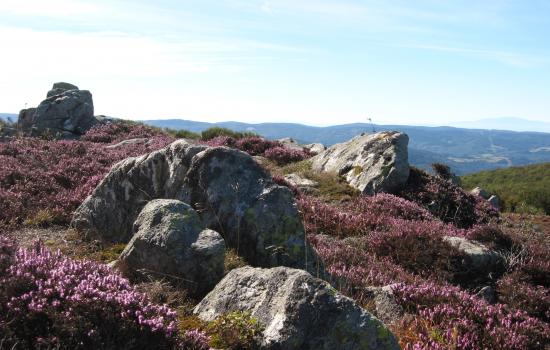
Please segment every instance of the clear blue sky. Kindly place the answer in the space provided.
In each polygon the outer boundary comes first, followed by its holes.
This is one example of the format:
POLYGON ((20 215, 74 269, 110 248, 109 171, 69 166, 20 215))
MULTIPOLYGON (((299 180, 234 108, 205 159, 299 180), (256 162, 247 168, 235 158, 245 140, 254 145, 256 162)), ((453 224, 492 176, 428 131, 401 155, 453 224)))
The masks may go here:
POLYGON ((0 0, 0 112, 18 112, 25 104, 38 105, 54 81, 67 81, 92 91, 97 114, 137 119, 181 118, 210 121, 233 120, 250 122, 291 121, 319 125, 364 121, 368 115, 377 123, 448 124, 458 121, 509 116, 550 122, 550 0, 431 1, 271 0, 195 0, 118 1, 88 0, 0 0))

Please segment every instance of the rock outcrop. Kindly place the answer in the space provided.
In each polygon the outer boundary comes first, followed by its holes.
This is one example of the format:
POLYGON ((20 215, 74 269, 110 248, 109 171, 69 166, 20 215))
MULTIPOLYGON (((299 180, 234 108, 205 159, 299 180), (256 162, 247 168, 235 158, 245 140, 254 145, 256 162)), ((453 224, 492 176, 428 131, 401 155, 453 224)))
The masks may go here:
POLYGON ((482 198, 487 200, 490 198, 490 194, 484 189, 480 187, 475 187, 470 193, 477 196, 482 197, 482 198))
POLYGON ((199 216, 189 205, 177 200, 158 199, 149 202, 142 210, 134 224, 134 235, 123 251, 119 259, 119 264, 133 273, 142 269, 148 274, 155 276, 174 278, 180 280, 191 295, 203 295, 214 287, 223 278, 224 268, 225 244, 220 234, 212 230, 204 228, 199 216))
POLYGON ((317 181, 311 180, 294 173, 284 175, 284 178, 289 184, 307 192, 316 187, 319 185, 317 181))
POLYGON ((493 272, 499 271, 502 267, 503 262, 501 256, 496 252, 486 247, 481 243, 461 237, 444 236, 443 240, 463 253, 468 259, 463 262, 465 269, 478 273, 480 278, 484 278, 493 272))
POLYGON ((146 144, 151 140, 148 138, 134 138, 132 139, 124 140, 118 143, 113 145, 109 145, 104 148, 108 149, 115 149, 130 145, 146 144))
POLYGON ((491 195, 487 200, 489 204, 491 204, 492 207, 499 211, 501 210, 501 202, 500 197, 499 197, 496 195, 491 195))
POLYGON ((303 146, 300 145, 297 141, 292 138, 288 137, 284 138, 283 138, 276 140, 285 146, 287 148, 297 150, 303 150, 303 146))
POLYGON ((392 285, 388 285, 383 287, 366 287, 364 298, 373 303, 375 316, 386 324, 390 324, 399 320, 404 315, 404 310, 397 302, 392 289, 392 285))
POLYGON ((366 194, 374 194, 380 192, 394 192, 400 190, 405 184, 409 178, 408 147, 408 135, 397 132, 382 132, 373 134, 362 134, 344 143, 334 145, 311 159, 313 169, 319 171, 334 172, 344 177, 351 186, 366 194))
POLYGON ((47 94, 47 98, 49 98, 56 95, 59 95, 67 91, 72 90, 78 90, 80 89, 76 86, 72 84, 64 82, 56 82, 58 83, 54 83, 52 88, 47 94))
POLYGON ((36 108, 28 108, 20 111, 19 114, 17 122, 18 124, 18 129, 28 133, 32 130, 32 128, 35 123, 35 119, 36 108))
POLYGON ((480 187, 477 187, 472 190, 469 192, 473 195, 478 196, 484 199, 494 208, 499 211, 501 210, 501 202, 500 198, 496 195, 493 195, 484 189, 480 187))
POLYGON ((396 339, 386 326, 368 312, 361 308, 352 300, 340 294, 326 282, 313 277, 306 271, 281 267, 266 269, 243 267, 232 271, 195 307, 194 312, 200 318, 206 321, 210 321, 225 313, 235 311, 248 311, 265 327, 259 344, 262 349, 345 349, 399 349, 396 339))
POLYGON ((324 152, 326 149, 326 148, 323 144, 319 143, 313 143, 304 145, 303 144, 303 148, 308 150, 312 153, 317 154, 324 152))
POLYGON ((94 116, 94 110, 92 96, 90 92, 86 90, 79 90, 76 86, 66 83, 55 83, 52 89, 48 92, 47 97, 37 108, 30 108, 21 111, 18 118, 19 127, 24 133, 33 136, 39 136, 47 133, 54 137, 67 138, 77 138, 99 122, 94 116))
POLYGON ((94 191, 75 212, 72 223, 74 227, 88 235, 115 242, 128 242, 132 236, 132 225, 146 203, 156 198, 177 199, 189 204, 197 211, 203 224, 207 227, 221 233, 229 247, 233 248, 251 264, 259 266, 286 266, 306 268, 313 272, 316 268, 317 257, 304 238, 304 229, 291 190, 286 187, 276 185, 269 174, 249 155, 240 151, 223 147, 211 147, 191 144, 183 140, 178 140, 163 149, 140 157, 127 159, 115 165, 94 191))
POLYGON ((206 146, 192 145, 185 141, 179 140, 160 150, 138 157, 128 158, 114 165, 108 175, 103 179, 90 196, 86 198, 73 215, 72 225, 88 236, 114 242, 128 242, 133 234, 132 229, 134 222, 144 206, 151 200, 161 198, 178 199, 177 193, 181 188, 193 156, 207 148, 206 146))

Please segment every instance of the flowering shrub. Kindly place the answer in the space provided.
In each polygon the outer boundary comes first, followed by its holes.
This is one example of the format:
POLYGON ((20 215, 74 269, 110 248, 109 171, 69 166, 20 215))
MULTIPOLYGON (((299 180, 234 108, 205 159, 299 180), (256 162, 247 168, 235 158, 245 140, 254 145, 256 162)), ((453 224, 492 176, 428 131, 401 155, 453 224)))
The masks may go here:
POLYGON ((263 156, 273 161, 279 165, 284 165, 306 159, 312 156, 310 152, 303 150, 296 150, 285 147, 283 144, 277 141, 272 141, 256 136, 248 136, 237 139, 230 136, 223 135, 212 138, 205 142, 208 146, 225 146, 238 149, 247 153, 253 156, 263 156))
POLYGON ((303 160, 311 157, 310 153, 303 150, 297 150, 280 146, 274 147, 269 149, 264 152, 264 156, 279 165, 284 165, 295 162, 303 160))
POLYGON ((189 350, 206 350, 210 349, 209 343, 212 339, 204 333, 198 330, 191 330, 185 332, 181 345, 182 349, 189 350))
POLYGON ((461 228, 469 228, 476 224, 486 223, 499 217, 498 212, 485 201, 464 191, 458 186, 444 179, 435 176, 431 176, 425 172, 417 168, 411 167, 410 175, 404 190, 400 191, 397 195, 414 202, 426 208, 435 216, 445 222, 450 223, 461 228))
POLYGON ((550 289, 530 283, 530 277, 518 271, 509 274, 500 279, 497 284, 497 290, 500 301, 518 309, 523 310, 530 315, 541 319, 550 323, 550 289))
POLYGON ((140 125, 132 126, 112 123, 93 128, 83 137, 84 141, 51 141, 33 138, 20 138, 0 145, 0 217, 0 226, 19 224, 28 218, 30 222, 37 221, 36 215, 40 212, 47 214, 51 223, 67 223, 75 209, 107 173, 113 164, 125 158, 142 154, 161 148, 170 143, 174 139, 162 133, 156 133, 153 129, 140 125), (122 140, 137 137, 149 137, 151 142, 124 146, 112 149, 106 148, 105 142, 117 143, 122 140))
POLYGON ((395 231, 397 235, 405 224, 417 231, 429 236, 440 237, 444 235, 451 236, 463 236, 464 232, 450 225, 437 221, 425 210, 413 203, 391 195, 380 194, 375 196, 361 196, 352 200, 341 207, 332 206, 310 196, 302 195, 297 199, 307 232, 342 237, 365 235, 376 232, 386 232, 395 231), (411 220, 412 224, 406 222, 411 220))
POLYGON ((405 349, 536 349, 545 349, 546 345, 550 344, 550 326, 546 323, 528 316, 525 312, 508 308, 504 304, 489 305, 483 300, 470 295, 456 287, 439 285, 432 283, 425 283, 418 285, 399 284, 393 287, 394 293, 403 307, 409 312, 416 313, 433 326, 429 329, 419 328, 414 330, 419 339, 419 343, 406 345, 405 349))
POLYGON ((254 136, 250 137, 246 137, 236 140, 235 144, 235 148, 243 151, 253 156, 260 155, 264 155, 266 151, 278 147, 282 147, 282 144, 276 141, 271 141, 260 137, 254 136))
MULTIPOLYGON (((23 348, 55 347, 70 348, 176 348, 180 341, 177 335, 176 314, 167 307, 152 304, 144 294, 138 292, 130 286, 128 281, 105 265, 87 261, 76 261, 62 256, 59 252, 53 253, 38 243, 32 248, 17 248, 2 238, 0 242, 0 262, 3 267, 0 271, 0 332, 3 336, 3 345, 9 348, 16 345, 23 348)), ((204 339, 197 334, 188 334, 182 341, 189 343, 194 339, 198 345, 204 339)))
POLYGON ((345 209, 359 214, 366 213, 371 216, 383 216, 403 219, 407 220, 424 221, 436 221, 429 211, 415 203, 405 199, 390 194, 380 193, 374 196, 360 196, 345 205, 345 209))
POLYGON ((390 195, 360 196, 338 206, 330 205, 315 198, 299 194, 298 203, 310 242, 320 256, 328 271, 335 279, 334 283, 342 291, 361 303, 369 304, 368 294, 364 292, 366 286, 383 286, 400 282, 397 302, 413 315, 411 319, 405 317, 397 322, 394 329, 405 349, 481 349, 543 349, 550 342, 547 322, 548 312, 548 289, 535 283, 546 282, 548 267, 543 254, 548 252, 548 244, 530 236, 517 237, 492 226, 477 225, 467 231, 440 221, 426 210, 413 202, 390 195), (492 248, 506 253, 521 248, 526 257, 516 266, 526 277, 522 280, 505 277, 496 284, 501 303, 493 306, 460 288, 446 283, 470 285, 474 282, 480 282, 478 277, 463 270, 462 263, 469 258, 442 240, 442 236, 461 236, 480 241, 492 248))
POLYGON ((127 122, 117 122, 113 123, 99 124, 90 129, 86 134, 82 136, 80 140, 96 143, 116 143, 124 140, 136 138, 152 138, 159 135, 160 133, 157 129, 141 124, 135 124, 127 122))

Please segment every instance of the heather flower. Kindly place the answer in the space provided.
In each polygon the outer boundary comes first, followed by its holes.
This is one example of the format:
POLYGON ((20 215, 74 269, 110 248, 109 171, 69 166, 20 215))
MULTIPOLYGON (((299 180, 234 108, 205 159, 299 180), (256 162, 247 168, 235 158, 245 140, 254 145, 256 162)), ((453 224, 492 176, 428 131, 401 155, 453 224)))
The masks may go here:
MULTIPOLYGON (((136 291, 127 280, 105 265, 89 261, 76 261, 63 256, 58 252, 51 252, 38 242, 33 248, 19 248, 15 252, 3 237, 0 241, 0 262, 12 261, 10 265, 0 273, 0 333, 4 334, 3 340, 5 345, 9 347, 14 344, 26 348, 32 348, 40 346, 54 346, 57 342, 65 348, 175 348, 179 341, 176 324, 176 313, 166 306, 152 304, 145 295, 136 291)), ((202 344, 200 334, 195 334, 196 344, 202 344)))
POLYGON ((73 211, 91 192, 108 172, 113 164, 128 157, 141 155, 163 147, 173 141, 171 137, 142 125, 131 126, 117 123, 111 123, 93 128, 79 141, 56 140, 51 141, 34 138, 19 138, 0 145, 0 205, 0 225, 17 225, 27 219, 31 219, 40 211, 47 211, 53 223, 65 224, 69 221, 73 211), (106 148, 106 143, 116 143, 123 140, 137 137, 146 137, 151 139, 148 143, 124 146, 113 149, 106 148))

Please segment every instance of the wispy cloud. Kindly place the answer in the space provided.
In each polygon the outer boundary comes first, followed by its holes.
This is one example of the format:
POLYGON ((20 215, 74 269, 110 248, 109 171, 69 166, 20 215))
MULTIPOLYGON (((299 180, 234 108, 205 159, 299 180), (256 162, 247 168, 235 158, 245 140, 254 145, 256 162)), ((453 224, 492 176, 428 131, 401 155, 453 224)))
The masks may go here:
POLYGON ((399 45, 399 47, 405 48, 426 50, 450 53, 453 54, 457 54, 470 57, 493 61, 512 66, 519 67, 531 67, 543 64, 546 64, 550 62, 548 58, 528 54, 498 50, 479 49, 459 47, 435 45, 416 45, 399 45))
POLYGON ((0 3, 0 13, 16 15, 33 16, 60 18, 66 18, 67 16, 82 15, 91 15, 99 13, 101 10, 99 3, 81 1, 63 0, 50 0, 46 1, 40 0, 2 0, 0 3))

